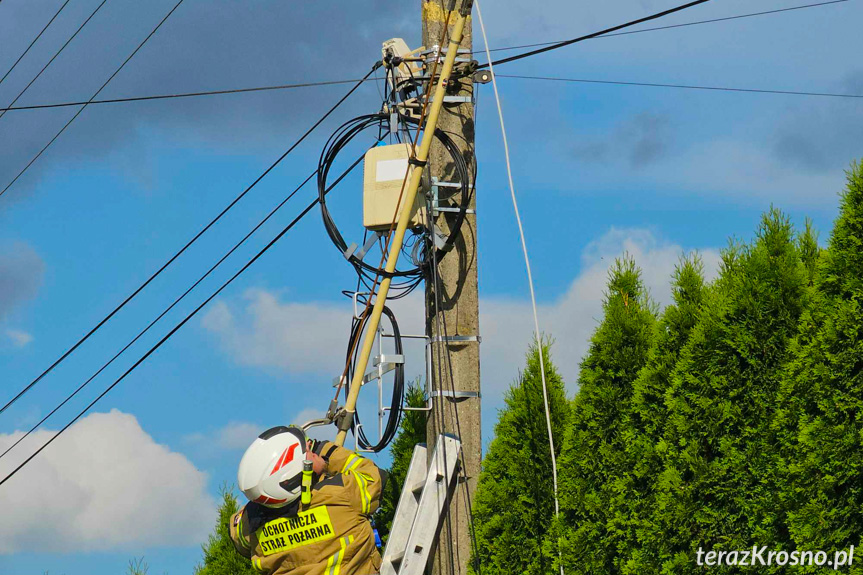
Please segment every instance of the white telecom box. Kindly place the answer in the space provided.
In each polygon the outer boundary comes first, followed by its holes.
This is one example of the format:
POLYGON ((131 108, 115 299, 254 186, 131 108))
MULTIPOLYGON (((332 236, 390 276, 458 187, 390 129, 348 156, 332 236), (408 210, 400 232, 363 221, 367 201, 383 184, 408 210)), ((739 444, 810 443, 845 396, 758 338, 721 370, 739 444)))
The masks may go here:
MULTIPOLYGON (((410 179, 414 166, 409 165, 410 147, 408 143, 372 147, 364 156, 364 180, 363 223, 366 228, 373 231, 387 230, 397 222, 404 200, 407 195, 410 179), (395 205, 402 198, 397 211, 395 205)), ((425 216, 424 202, 421 193, 417 193, 411 216, 409 227, 415 227, 423 224, 425 216)))

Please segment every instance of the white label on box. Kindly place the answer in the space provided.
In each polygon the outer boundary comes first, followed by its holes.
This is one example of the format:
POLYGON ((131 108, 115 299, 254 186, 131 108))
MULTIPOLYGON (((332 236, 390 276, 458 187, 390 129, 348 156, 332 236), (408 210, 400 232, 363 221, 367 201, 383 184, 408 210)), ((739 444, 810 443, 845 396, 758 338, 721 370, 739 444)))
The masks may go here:
POLYGON ((403 180, 408 168, 408 160, 404 158, 400 159, 378 161, 376 165, 376 182, 380 182, 396 180, 403 180))

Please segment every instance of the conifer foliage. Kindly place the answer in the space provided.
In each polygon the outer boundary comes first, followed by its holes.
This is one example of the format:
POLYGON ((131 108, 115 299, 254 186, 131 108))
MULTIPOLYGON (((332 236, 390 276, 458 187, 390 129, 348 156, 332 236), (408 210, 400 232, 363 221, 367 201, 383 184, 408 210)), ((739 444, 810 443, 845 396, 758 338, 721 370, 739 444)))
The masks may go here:
POLYGON ((239 555, 235 549, 229 535, 229 523, 231 516, 239 510, 239 502, 227 486, 223 486, 221 493, 222 499, 218 512, 218 522, 213 532, 202 547, 204 556, 202 562, 195 569, 195 575, 260 575, 253 568, 250 560, 239 555))
MULTIPOLYGON (((517 382, 509 389, 495 429, 495 435, 486 452, 473 506, 473 518, 482 573, 488 575, 519 573, 534 575, 546 575, 552 571, 552 560, 543 554, 543 547, 557 548, 557 542, 547 540, 555 513, 551 462, 538 348, 535 344, 527 354, 527 366, 517 382)), ((548 343, 543 343, 549 409, 556 452, 560 454, 560 446, 570 410, 562 380, 551 360, 548 343)))
POLYGON ((582 363, 579 386, 560 460, 560 483, 563 530, 563 563, 568 574, 582 573, 586 574, 614 572, 618 549, 628 536, 628 518, 625 513, 617 514, 619 497, 632 486, 633 478, 625 454, 633 385, 640 369, 645 365, 653 339, 656 319, 641 277, 631 257, 623 257, 611 269, 604 306, 604 318, 593 336, 589 350, 582 363))
POLYGON ((770 429, 776 404, 781 369, 789 355, 789 344, 807 301, 808 275, 800 253, 798 240, 788 218, 773 209, 763 217, 755 242, 728 253, 715 291, 690 338, 673 373, 667 397, 669 409, 665 440, 671 445, 657 507, 662 510, 658 523, 663 534, 663 559, 668 572, 693 573, 704 567, 696 567, 693 558, 699 547, 715 550, 746 549, 756 543, 782 547, 787 543, 781 527, 781 518, 767 504, 775 494, 770 484, 772 443, 770 429))
POLYGON ((622 513, 630 517, 629 539, 618 562, 623 573, 656 573, 661 567, 660 549, 664 534, 658 529, 655 515, 659 481, 669 447, 664 437, 667 414, 665 395, 668 390, 670 377, 693 328, 701 313, 706 294, 702 260, 697 254, 682 259, 676 268, 672 280, 673 303, 665 309, 647 363, 634 383, 630 423, 626 445, 626 456, 632 471, 631 493, 619 499, 623 506, 622 513))
MULTIPOLYGON (((789 514, 788 529, 798 547, 805 549, 841 550, 859 544, 863 528, 863 342, 863 166, 856 164, 848 174, 848 185, 841 201, 840 216, 836 223, 827 249, 818 265, 815 284, 814 305, 801 323, 793 360, 786 371, 781 402, 783 408, 776 426, 779 432, 792 439, 786 441, 783 459, 789 480, 780 492, 789 514)), ((860 563, 855 561, 851 573, 863 572, 860 563)))

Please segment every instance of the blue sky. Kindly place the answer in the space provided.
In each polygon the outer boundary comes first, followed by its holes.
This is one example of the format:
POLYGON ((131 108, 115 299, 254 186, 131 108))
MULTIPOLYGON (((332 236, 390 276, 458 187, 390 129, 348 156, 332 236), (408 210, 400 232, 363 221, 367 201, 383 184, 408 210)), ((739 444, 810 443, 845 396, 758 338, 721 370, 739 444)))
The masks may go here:
MULTIPOLYGON (((190 573, 211 523, 220 484, 233 481, 241 449, 261 428, 306 418, 326 408, 349 325, 350 304, 340 294, 354 279, 313 213, 98 405, 97 410, 0 490, 6 520, 0 530, 0 569, 5 573, 105 574, 122 572, 131 557, 145 555, 153 573, 190 573)), ((826 242, 848 163, 863 156, 863 101, 542 82, 500 78, 500 87, 544 330, 556 338, 553 354, 572 394, 576 390, 577 365, 599 316, 606 267, 626 249, 635 256, 657 301, 668 302, 667 277, 682 250, 700 250, 710 271, 729 237, 751 238, 763 210, 776 204, 799 225, 810 216, 826 242)), ((0 389, 5 397, 22 388, 143 281, 272 162, 347 89, 337 86, 285 92, 98 106, 88 110, 0 201, 0 389)), ((382 40, 401 35, 414 47, 419 39, 419 5, 380 0, 362 5, 187 0, 101 95, 115 97, 360 77, 378 57, 382 40)), ((851 2, 770 16, 597 40, 500 68, 501 73, 623 81, 863 93, 859 2, 851 2)), ((97 369, 240 238, 315 166, 322 142, 341 121, 379 106, 377 87, 367 85, 197 244, 98 334, 0 418, 0 445, 7 445, 97 369)), ((480 87, 477 130, 484 441, 488 441, 505 388, 516 378, 532 330, 525 275, 506 180, 492 91, 480 87)), ((174 1, 111 0, 19 102, 25 104, 87 99, 170 8, 174 1)), ((668 7, 670 2, 622 0, 589 6, 550 0, 539 8, 504 0, 482 6, 493 47, 573 37, 668 7)), ((55 431, 256 252, 313 197, 308 187, 161 324, 45 426, 55 431)), ((4 186, 74 112, 63 110, 12 112, 0 119, 0 181, 4 186)), ((59 6, 59 0, 5 0, 0 8, 0 71, 4 72, 59 6)), ((0 103, 11 101, 98 2, 74 0, 0 88, 0 103)), ((702 6, 662 21, 670 24, 798 5, 786 0, 724 0, 702 6)), ((421 330, 421 301, 409 300, 396 308, 405 330, 421 330)), ((342 217, 359 196, 359 178, 339 188, 342 217)), ((0 462, 1 471, 29 450, 26 442, 0 462)), ((408 352, 414 374, 422 370, 415 350, 408 352)))

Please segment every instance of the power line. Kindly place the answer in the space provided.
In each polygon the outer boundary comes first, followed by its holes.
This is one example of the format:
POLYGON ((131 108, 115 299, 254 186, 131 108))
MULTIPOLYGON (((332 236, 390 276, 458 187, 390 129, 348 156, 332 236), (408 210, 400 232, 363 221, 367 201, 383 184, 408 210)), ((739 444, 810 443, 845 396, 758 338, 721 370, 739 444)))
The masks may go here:
POLYGON ((564 82, 645 87, 655 87, 696 90, 767 94, 803 96, 859 99, 863 99, 863 95, 853 94, 818 92, 794 91, 763 89, 737 88, 733 87, 705 86, 677 84, 672 84, 599 80, 568 78, 514 75, 498 75, 499 78, 506 78, 564 82))
POLYGON ((26 55, 35 44, 41 37, 63 10, 69 2, 71 0, 66 0, 60 7, 49 21, 31 42, 21 55, 17 59, 6 73, 0 79, 0 84, 2 84, 9 75, 26 55))
MULTIPOLYGON (((358 89, 362 82, 358 81, 356 85, 349 91, 317 121, 286 151, 274 162, 251 184, 241 193, 177 252, 121 303, 117 306, 103 319, 35 379, 26 386, 0 409, 1 414, 28 392, 42 379, 70 355, 133 299, 205 233, 214 225, 283 160, 318 127, 351 95, 358 89)), ((380 66, 378 61, 362 80, 366 79, 380 66)))
MULTIPOLYGON (((641 29, 639 30, 605 34, 597 37, 598 39, 627 35, 686 27, 734 20, 793 11, 848 2, 849 0, 832 0, 830 1, 810 4, 786 8, 712 19, 691 22, 665 26, 641 29)), ((529 48, 540 46, 547 46, 560 43, 563 41, 554 41, 520 45, 489 49, 490 52, 506 51, 511 50, 529 48)))
MULTIPOLYGON (((41 69, 36 75, 13 100, 7 107, 13 106, 46 70, 90 21, 99 11, 108 0, 103 0, 90 14, 87 18, 66 41, 61 47, 41 69)), ((4 116, 6 112, 2 111, 0 114, 0 119, 4 116)))
MULTIPOLYGON (((89 100, 95 99, 98 95, 139 51, 185 0, 179 0, 174 6, 162 19, 157 25, 101 86, 89 100)), ((66 124, 61 129, 36 155, 0 193, 0 198, 5 193, 53 143, 77 118, 87 107, 88 102, 84 104, 66 124)), ((103 0, 99 7, 103 6, 106 0, 103 0)))
MULTIPOLYGON (((234 89, 228 89, 169 94, 87 101, 82 101, 0 108, 0 112, 57 108, 84 105, 106 104, 194 97, 279 90, 332 85, 355 82, 355 79, 301 83, 234 89)), ((831 1, 733 16, 691 22, 659 27, 605 34, 590 39, 597 39, 679 28, 780 13, 849 2, 851 0, 831 0, 831 1)), ((554 45, 566 41, 555 41, 553 42, 544 42, 488 49, 489 52, 494 52, 554 45)), ((765 93, 797 94, 792 92, 764 90, 765 93)), ((834 96, 834 94, 808 93, 803 92, 797 95, 825 95, 834 96)), ((517 76, 498 75, 498 77, 515 77, 517 76)), ((842 98, 847 95, 837 95, 842 98)), ((852 94, 848 97, 858 97, 852 94)))
MULTIPOLYGON (((499 65, 515 61, 546 52, 554 50, 613 32, 649 21, 667 16, 710 1, 711 0, 695 0, 695 1, 619 25, 597 32, 583 36, 560 42, 541 48, 492 62, 493 65, 499 65)), ((479 69, 489 67, 489 63, 479 65, 479 69)))
POLYGON ((181 93, 121 98, 36 105, 0 108, 0 111, 13 111, 45 109, 89 105, 133 102, 195 97, 269 91, 346 84, 357 82, 373 81, 373 79, 347 79, 341 80, 324 81, 257 87, 181 93))
POLYGON ((317 205, 319 198, 317 197, 272 240, 228 280, 203 302, 190 313, 142 356, 127 370, 92 401, 52 437, 45 442, 32 454, 0 481, 0 487, 16 474, 84 415, 100 400, 154 353, 190 320, 253 264, 317 205))
MULTIPOLYGON (((1 459, 43 424, 112 364, 152 328, 223 263, 268 221, 310 181, 319 171, 315 170, 262 219, 257 225, 240 240, 183 293, 179 296, 129 342, 59 404, 0 454, 1 459)), ((340 175, 327 189, 327 193, 344 179, 362 160, 364 156, 360 156, 357 160, 340 175)))

